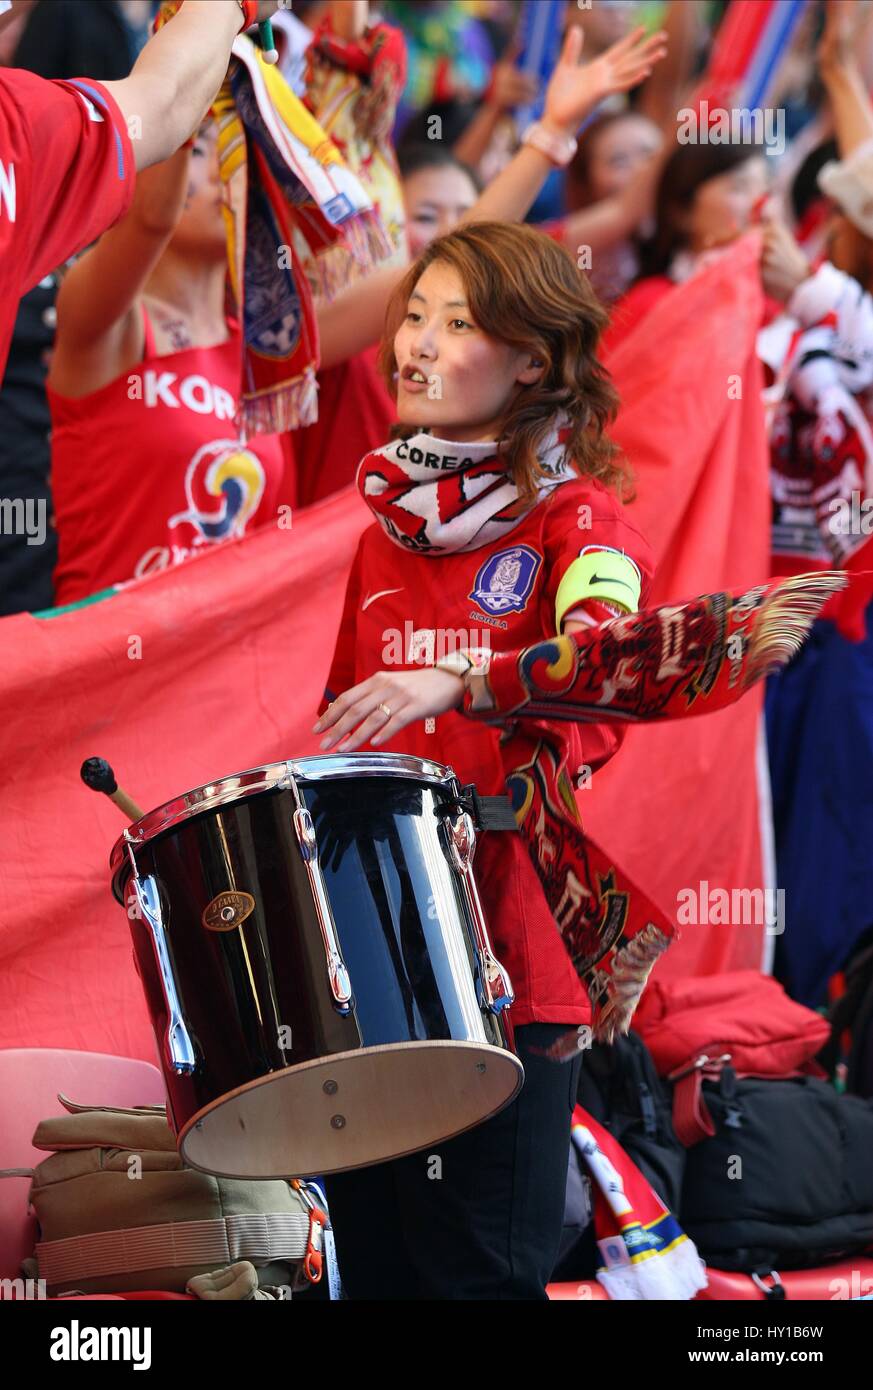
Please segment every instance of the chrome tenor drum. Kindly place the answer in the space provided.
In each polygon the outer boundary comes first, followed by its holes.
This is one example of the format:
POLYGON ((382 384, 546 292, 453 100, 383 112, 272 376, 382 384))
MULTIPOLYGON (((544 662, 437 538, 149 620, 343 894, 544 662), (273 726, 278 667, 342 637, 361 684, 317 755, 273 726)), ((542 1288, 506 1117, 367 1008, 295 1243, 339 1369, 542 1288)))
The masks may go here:
POLYGON ((501 1014, 512 998, 510 984, 491 951, 471 866, 476 833, 469 801, 451 770, 413 757, 364 754, 319 756, 264 766, 194 790, 143 817, 127 829, 112 852, 113 891, 120 902, 131 901, 134 951, 157 1041, 168 1092, 168 1110, 184 1159, 193 1167, 225 1176, 269 1178, 330 1173, 387 1160, 449 1138, 486 1120, 513 1099, 524 1079, 521 1065, 508 1044, 501 1014))

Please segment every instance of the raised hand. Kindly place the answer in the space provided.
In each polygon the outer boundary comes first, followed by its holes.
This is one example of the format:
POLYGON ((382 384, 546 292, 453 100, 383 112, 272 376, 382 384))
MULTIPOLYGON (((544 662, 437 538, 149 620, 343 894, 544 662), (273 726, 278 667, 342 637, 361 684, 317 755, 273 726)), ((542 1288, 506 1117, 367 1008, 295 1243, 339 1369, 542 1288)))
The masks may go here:
POLYGON ((613 94, 629 90, 649 76, 655 64, 666 56, 666 33, 662 30, 647 38, 644 27, 638 27, 591 62, 579 65, 585 36, 580 26, 573 26, 567 32, 560 58, 547 86, 543 116, 545 122, 563 134, 575 136, 582 121, 600 102, 613 94))
POLYGON ((782 221, 774 218, 765 222, 763 230, 761 267, 763 284, 766 292, 770 297, 786 304, 795 291, 811 274, 810 265, 788 228, 782 221))
POLYGON ((538 95, 538 86, 536 80, 530 75, 518 69, 511 61, 502 60, 495 65, 491 83, 485 99, 488 105, 495 107, 502 112, 533 103, 538 95))
POLYGON ((817 52, 818 61, 824 75, 836 68, 844 66, 853 61, 854 55, 853 45, 859 8, 855 0, 827 0, 825 11, 825 24, 817 52))

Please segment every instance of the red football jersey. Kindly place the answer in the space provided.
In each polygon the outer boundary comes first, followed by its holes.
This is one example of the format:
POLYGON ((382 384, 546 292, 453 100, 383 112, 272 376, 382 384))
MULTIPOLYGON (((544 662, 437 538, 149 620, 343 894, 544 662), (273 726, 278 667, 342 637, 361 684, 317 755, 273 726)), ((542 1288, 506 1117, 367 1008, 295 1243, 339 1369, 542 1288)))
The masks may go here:
POLYGON ((102 85, 87 78, 53 83, 28 72, 13 69, 0 72, 0 377, 4 369, 19 301, 41 278, 91 242, 126 212, 134 195, 135 167, 129 136, 120 109, 102 85))
MULTIPOLYGON (((380 670, 414 669, 461 647, 489 647, 496 651, 520 649, 556 632, 555 598, 563 574, 586 546, 606 546, 626 553, 641 570, 644 602, 653 569, 652 552, 613 494, 596 482, 581 479, 557 486, 507 535, 478 549, 436 556, 413 555, 391 541, 377 522, 362 535, 349 579, 340 631, 328 680, 329 700, 380 670)), ((482 832, 476 851, 476 876, 495 952, 510 974, 516 998, 510 1014, 514 1026, 532 1022, 580 1024, 590 1020, 590 1004, 560 937, 526 847, 517 833, 482 832)), ((414 722, 378 750, 414 755, 451 766, 464 784, 472 781, 484 796, 506 792, 498 731, 451 711, 432 720, 414 722)), ((572 739, 569 772, 577 776, 604 764, 621 742, 621 730, 597 725, 561 726, 572 739)))
POLYGON ((239 331, 234 325, 224 344, 157 355, 147 315, 144 360, 97 391, 75 399, 47 390, 52 419, 52 486, 60 553, 55 575, 55 601, 58 606, 80 600, 108 586, 164 569, 203 551, 203 547, 241 535, 268 521, 281 523, 280 505, 294 506, 293 481, 279 435, 256 436, 243 446, 238 440, 234 420, 240 386, 242 350, 239 331))

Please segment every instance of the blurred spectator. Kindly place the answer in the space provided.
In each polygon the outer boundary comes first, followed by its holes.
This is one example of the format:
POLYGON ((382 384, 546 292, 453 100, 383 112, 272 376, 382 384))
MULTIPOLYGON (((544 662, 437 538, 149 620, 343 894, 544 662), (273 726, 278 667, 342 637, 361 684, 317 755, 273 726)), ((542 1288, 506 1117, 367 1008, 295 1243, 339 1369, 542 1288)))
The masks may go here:
MULTIPOLYGON (((20 498, 48 519, 42 544, 30 544, 26 535, 0 534, 0 616, 52 607, 54 599, 53 573, 57 560, 57 536, 53 523, 50 484, 50 414, 45 392, 45 381, 54 338, 58 276, 52 273, 25 295, 20 304, 0 393, 0 494, 20 498)), ((3 33, 3 41, 17 40, 11 64, 50 79, 79 75, 106 82, 125 78, 146 39, 154 4, 149 0, 38 0, 31 10, 3 33)))
POLYGON ((383 7, 386 19, 400 26, 406 39, 408 59, 407 83, 397 115, 397 128, 400 133, 412 112, 430 108, 431 104, 455 97, 466 99, 480 96, 488 86, 495 57, 487 29, 469 13, 460 0, 385 0, 383 7))
POLYGON ((416 145, 403 145, 399 155, 406 211, 410 258, 415 259, 431 241, 455 228, 474 204, 482 189, 481 182, 472 170, 455 157, 450 150, 436 143, 416 145))
POLYGON ((292 505, 281 438, 274 434, 239 442, 234 423, 240 386, 241 332, 226 313, 227 246, 215 120, 204 121, 191 146, 138 175, 133 207, 67 273, 58 300, 58 334, 48 383, 52 420, 52 483, 56 501, 59 549, 56 589, 57 604, 76 602, 113 584, 169 567, 206 547, 278 518, 280 504, 292 505))
POLYGON ((657 191, 654 233, 640 247, 640 274, 636 283, 618 304, 606 340, 611 350, 674 285, 690 278, 707 254, 734 240, 751 227, 769 187, 766 157, 749 144, 677 144, 663 169, 657 191))
POLYGON ((322 20, 327 10, 327 0, 294 0, 293 10, 280 10, 272 18, 272 26, 278 53, 280 70, 287 83, 298 96, 303 97, 306 90, 307 51, 312 41, 314 32, 322 20))
POLYGON ((565 186, 566 216, 541 228, 563 243, 575 256, 580 246, 588 246, 592 254, 588 274, 597 293, 608 304, 620 297, 638 276, 640 269, 640 239, 652 232, 646 171, 654 172, 653 165, 663 145, 663 136, 653 121, 631 109, 601 113, 580 138, 578 152, 567 170, 565 186), (624 214, 624 225, 616 218, 615 234, 591 248, 591 218, 584 215, 591 209, 603 209, 611 202, 624 214))

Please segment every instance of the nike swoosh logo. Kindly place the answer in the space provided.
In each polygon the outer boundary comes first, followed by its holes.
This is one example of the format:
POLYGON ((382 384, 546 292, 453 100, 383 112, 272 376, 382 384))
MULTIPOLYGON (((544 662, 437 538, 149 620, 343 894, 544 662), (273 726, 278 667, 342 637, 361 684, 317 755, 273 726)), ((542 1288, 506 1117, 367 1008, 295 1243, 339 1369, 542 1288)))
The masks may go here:
POLYGON ((373 594, 369 594, 362 603, 361 608, 362 612, 376 600, 381 597, 403 591, 403 585, 399 588, 387 589, 373 594))
POLYGON ((633 587, 628 582, 619 580, 620 579, 609 577, 600 577, 595 574, 591 578, 590 583, 593 584, 605 583, 616 584, 629 588, 633 592, 633 587))

